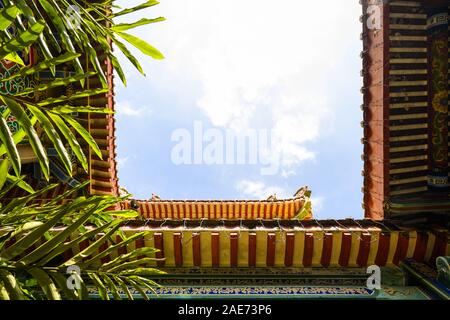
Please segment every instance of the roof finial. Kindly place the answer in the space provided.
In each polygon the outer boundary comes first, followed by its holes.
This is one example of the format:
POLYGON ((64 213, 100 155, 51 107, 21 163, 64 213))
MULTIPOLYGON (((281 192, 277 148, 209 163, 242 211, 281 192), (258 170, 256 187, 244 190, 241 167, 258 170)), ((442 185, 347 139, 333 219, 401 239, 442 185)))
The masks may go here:
POLYGON ((154 193, 152 193, 151 201, 161 201, 161 198, 157 195, 154 193))
POLYGON ((294 198, 308 197, 307 198, 311 196, 311 192, 308 188, 308 186, 302 186, 302 187, 298 189, 294 195, 294 198))
POLYGON ((276 201, 277 199, 276 193, 275 193, 271 195, 267 198, 267 201, 276 201))

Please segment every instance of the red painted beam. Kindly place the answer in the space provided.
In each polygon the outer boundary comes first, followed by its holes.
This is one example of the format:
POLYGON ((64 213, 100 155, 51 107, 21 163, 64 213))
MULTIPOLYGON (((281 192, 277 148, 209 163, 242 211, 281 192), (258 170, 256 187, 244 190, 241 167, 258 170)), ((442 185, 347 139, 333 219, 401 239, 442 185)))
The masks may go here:
POLYGON ((342 239, 341 250, 339 260, 339 265, 344 267, 348 266, 349 259, 350 255, 351 247, 352 236, 351 233, 345 233, 345 231, 342 235, 342 239))
POLYGON ((405 259, 407 255, 408 246, 409 242, 409 238, 408 234, 403 233, 399 233, 398 241, 396 251, 394 255, 393 262, 397 266, 401 261, 405 259))
MULTIPOLYGON (((158 233, 154 233, 154 244, 155 248, 161 250, 157 252, 156 251, 155 257, 158 259, 162 259, 165 257, 164 254, 163 235, 161 232, 156 232, 158 233)), ((164 267, 165 265, 165 261, 163 260, 159 261, 157 261, 157 266, 160 267, 164 267)))
POLYGON ((424 232, 418 232, 417 235, 416 244, 413 257, 415 261, 419 262, 423 262, 425 257, 427 247, 428 239, 428 234, 424 232))
POLYGON ((430 258, 430 262, 434 265, 436 261, 437 257, 446 255, 446 249, 448 241, 447 238, 447 232, 439 232, 434 235, 436 236, 434 245, 432 253, 430 258))
POLYGON ((274 267, 275 253, 276 237, 275 233, 268 233, 267 236, 267 248, 266 265, 270 267, 274 267))
MULTIPOLYGON (((118 248, 118 255, 126 254, 127 252, 126 246, 123 246, 118 248)), ((118 244, 122 242, 123 240, 120 236, 116 236, 116 244, 118 244)))
POLYGON ((357 258, 357 262, 358 266, 363 267, 367 265, 368 258, 370 250, 371 238, 371 234, 369 233, 365 233, 361 235, 361 237, 360 244, 357 258))
POLYGON ((250 233, 249 236, 249 249, 248 247, 249 255, 249 267, 255 267, 256 265, 256 233, 250 233))
MULTIPOLYGON (((108 249, 109 245, 108 240, 106 240, 99 248, 99 252, 102 252, 108 249)), ((111 261, 109 254, 104 257, 100 259, 102 265, 103 264, 104 264, 110 261, 111 261)))
POLYGON ((379 242, 378 249, 375 261, 375 264, 381 267, 381 266, 385 266, 387 261, 389 248, 390 246, 390 234, 381 233, 379 238, 379 242))
POLYGON ((331 256, 332 252, 333 240, 333 234, 331 233, 325 233, 323 241, 323 246, 322 250, 321 263, 322 266, 327 267, 330 265, 331 256))
POLYGON ((238 241, 239 237, 238 233, 230 233, 230 266, 233 267, 237 267, 238 265, 238 241))
POLYGON ((303 260, 303 265, 306 267, 310 267, 312 263, 312 259, 314 247, 314 237, 313 233, 306 233, 305 236, 305 244, 303 260))
POLYGON ((285 258, 285 266, 287 267, 291 267, 293 264, 293 257, 295 242, 295 234, 293 233, 287 233, 286 236, 285 258))
MULTIPOLYGON (((135 248, 138 249, 136 248, 141 248, 145 247, 145 242, 144 237, 141 237, 135 240, 135 248)), ((145 257, 144 255, 141 255, 137 257, 137 259, 141 259, 145 257)))

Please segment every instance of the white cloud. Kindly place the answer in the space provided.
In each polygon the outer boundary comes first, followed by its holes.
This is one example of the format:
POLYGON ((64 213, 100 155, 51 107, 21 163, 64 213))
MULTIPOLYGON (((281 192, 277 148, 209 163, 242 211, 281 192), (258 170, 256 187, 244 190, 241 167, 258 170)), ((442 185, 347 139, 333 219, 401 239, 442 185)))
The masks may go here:
POLYGON ((237 190, 244 195, 261 200, 266 199, 271 195, 276 194, 278 199, 285 198, 289 198, 286 190, 280 187, 276 186, 268 186, 264 183, 260 181, 242 180, 235 185, 237 190))
POLYGON ((127 101, 120 101, 116 103, 116 109, 118 114, 121 115, 134 117, 141 116, 146 113, 150 113, 150 109, 147 107, 140 107, 138 108, 134 106, 131 102, 127 101))
POLYGON ((130 157, 128 156, 124 157, 117 157, 116 160, 117 161, 117 165, 119 169, 124 167, 127 162, 129 161, 130 157))
POLYGON ((135 155, 127 155, 129 156, 122 157, 118 157, 116 158, 117 164, 119 170, 124 168, 127 164, 128 163, 132 160, 136 159, 138 157, 135 155))
POLYGON ((313 196, 312 195, 311 199, 313 214, 314 218, 318 219, 319 218, 318 215, 321 214, 324 204, 324 197, 318 196, 317 197, 313 196))
MULTIPOLYGON (((164 15, 167 21, 144 28, 136 33, 162 50, 167 59, 157 63, 143 59, 145 70, 159 69, 157 85, 179 93, 184 89, 182 83, 190 84, 195 83, 200 87, 200 94, 194 98, 199 108, 215 126, 231 128, 237 131, 252 128, 273 129, 277 143, 264 153, 269 157, 281 158, 283 176, 292 175, 303 161, 314 159, 316 151, 307 144, 315 141, 332 127, 334 110, 327 88, 333 88, 335 80, 339 74, 345 72, 338 63, 345 58, 347 46, 358 41, 360 6, 357 1, 344 4, 336 0, 306 1, 232 0, 226 2, 215 0, 194 0, 190 1, 166 0, 147 12, 153 16, 164 15)), ((135 2, 127 0, 118 2, 131 7, 135 2)))
MULTIPOLYGON (((277 186, 267 186, 264 182, 260 181, 250 180, 240 180, 235 186, 237 191, 245 196, 249 196, 261 200, 267 199, 271 195, 276 194, 278 199, 285 199, 292 198, 292 192, 290 192, 284 188, 277 186)), ((322 196, 312 196, 311 198, 313 213, 313 215, 316 219, 322 212, 324 205, 325 198, 322 196)))

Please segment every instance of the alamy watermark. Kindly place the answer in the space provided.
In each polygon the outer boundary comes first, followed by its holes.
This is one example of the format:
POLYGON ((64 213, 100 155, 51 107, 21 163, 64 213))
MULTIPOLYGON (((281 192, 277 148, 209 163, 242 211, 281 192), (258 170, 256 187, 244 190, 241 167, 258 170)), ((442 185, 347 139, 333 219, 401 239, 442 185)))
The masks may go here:
POLYGON ((79 266, 75 265, 72 265, 67 268, 66 273, 70 275, 69 276, 66 281, 67 288, 71 290, 79 290, 81 287, 81 281, 80 283, 81 275, 81 270, 79 266))
POLYGON ((80 8, 78 5, 70 5, 67 7, 66 14, 66 20, 69 27, 69 28, 76 29, 80 29, 81 25, 81 21, 80 8))
POLYGON ((367 269, 366 273, 370 274, 370 275, 367 280, 366 285, 369 290, 380 290, 381 288, 381 270, 379 266, 375 265, 372 265, 367 267, 367 269))
POLYGON ((259 129, 249 129, 238 131, 227 129, 209 128, 204 130, 202 122, 198 121, 194 121, 193 130, 182 128, 177 129, 172 132, 171 141, 177 143, 172 147, 171 154, 171 161, 176 165, 261 165, 260 171, 261 175, 274 175, 278 173, 280 165, 280 157, 277 152, 273 152, 273 147, 276 143, 276 139, 273 130, 259 129))
POLYGON ((373 1, 368 1, 366 12, 365 11, 366 17, 365 22, 368 29, 371 30, 381 30, 382 28, 382 8, 386 1, 384 0, 375 0, 373 1))

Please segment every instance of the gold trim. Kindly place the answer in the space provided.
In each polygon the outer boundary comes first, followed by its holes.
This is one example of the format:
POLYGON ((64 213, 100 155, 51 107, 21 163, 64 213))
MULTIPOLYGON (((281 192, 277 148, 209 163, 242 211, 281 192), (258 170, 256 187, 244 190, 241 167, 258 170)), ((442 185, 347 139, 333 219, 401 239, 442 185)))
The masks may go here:
POLYGON ((425 123, 423 124, 403 125, 395 126, 391 126, 389 127, 391 131, 399 131, 406 130, 421 129, 425 129, 429 126, 425 123))
POLYGON ((296 232, 295 233, 294 245, 293 262, 293 266, 296 267, 303 267, 303 261, 305 242, 305 232, 303 231, 298 231, 296 232))
POLYGON ((274 266, 277 267, 285 267, 285 261, 286 241, 286 237, 287 233, 276 232, 275 245, 274 262, 274 266))
POLYGON ((413 151, 422 150, 426 150, 428 149, 428 145, 426 144, 422 145, 409 146, 401 147, 395 147, 390 149, 390 152, 398 152, 413 151))
POLYGON ((257 230, 256 233, 256 267, 263 267, 267 265, 267 237, 268 231, 257 230))
POLYGON ((420 156, 415 156, 396 158, 391 158, 390 161, 391 164, 407 162, 422 160, 427 160, 428 158, 428 156, 426 155, 418 155, 420 156))
POLYGON ((410 178, 394 180, 389 181, 389 185, 392 186, 396 186, 404 184, 412 183, 417 182, 427 181, 427 176, 422 176, 418 177, 410 178))
POLYGON ((395 137, 390 137, 389 141, 392 142, 409 141, 425 139, 429 138, 427 134, 423 134, 421 135, 411 135, 395 137))
POLYGON ((95 159, 91 160, 92 165, 104 168, 108 168, 110 167, 110 163, 108 161, 98 160, 93 160, 95 159))
POLYGON ((426 186, 425 187, 421 187, 409 189, 399 190, 395 191, 391 191, 390 194, 392 196, 408 194, 424 191, 427 191, 428 189, 426 186))
POLYGON ((378 231, 372 231, 374 232, 370 232, 371 236, 371 238, 370 249, 368 258, 367 265, 373 265, 375 264, 376 256, 378 251, 380 232, 378 231))
POLYGON ((212 267, 211 236, 211 231, 204 231, 200 232, 200 248, 201 254, 200 252, 201 262, 201 267, 212 267))
POLYGON ((343 232, 333 232, 332 251, 331 250, 330 266, 333 267, 339 267, 339 261, 342 245, 342 238, 343 232))
POLYGON ((92 195, 109 195, 110 197, 111 193, 112 192, 105 191, 94 189, 93 190, 93 186, 91 183, 91 191, 90 191, 92 195))
POLYGON ((102 171, 94 169, 92 169, 92 176, 94 176, 98 178, 110 178, 110 176, 109 172, 102 171))
POLYGON ((416 246, 417 239, 417 235, 418 235, 417 231, 410 231, 408 235, 409 240, 408 243, 407 255, 406 258, 413 258, 416 246))
POLYGON ((419 80, 415 81, 392 81, 390 82, 390 86, 394 87, 413 86, 424 86, 428 84, 428 81, 426 80, 419 80))
POLYGON ((389 37, 390 41, 427 41, 427 37, 425 36, 391 36, 389 37))
POLYGON ((393 115, 389 117, 389 120, 398 120, 415 119, 426 119, 428 118, 428 114, 426 113, 419 113, 417 114, 396 115, 393 115))
POLYGON ((397 169, 393 169, 389 170, 389 174, 394 174, 405 173, 418 171, 427 170, 428 168, 428 166, 419 166, 415 167, 403 168, 397 169))
POLYGON ((390 29, 395 30, 426 30, 426 25, 410 25, 394 24, 390 24, 390 29))
POLYGON ((360 231, 355 231, 351 232, 351 244, 349 258, 348 263, 348 267, 359 267, 357 263, 357 257, 359 252, 361 233, 360 231))
POLYGON ((92 181, 91 179, 91 185, 94 186, 100 187, 111 188, 111 183, 109 182, 99 181, 94 178, 93 179, 92 181))
POLYGON ((388 251, 388 255, 386 263, 387 266, 393 266, 393 261, 396 251, 398 243, 399 232, 397 231, 395 231, 390 233, 390 242, 388 251))
POLYGON ((219 234, 219 266, 222 267, 230 267, 231 265, 231 259, 230 261, 231 253, 230 235, 231 231, 229 230, 225 230, 218 232, 219 234))
POLYGON ((413 92, 406 92, 390 93, 389 96, 392 97, 401 97, 399 98, 406 97, 412 97, 423 96, 427 96, 428 92, 426 91, 415 91, 413 92))
POLYGON ((238 267, 247 267, 249 266, 248 262, 249 252, 249 232, 247 231, 242 231, 238 234, 240 235, 238 239, 238 253, 237 251, 238 256, 237 261, 238 259, 238 267))
POLYGON ((314 237, 313 248, 313 252, 311 264, 312 267, 320 267, 321 265, 321 260, 323 248, 325 233, 326 232, 320 231, 316 232, 313 232, 314 237))
POLYGON ((165 266, 168 267, 174 267, 175 265, 175 259, 174 244, 173 239, 174 241, 174 234, 175 232, 171 230, 164 230, 163 235, 163 246, 164 250, 165 266))
POLYGON ((427 244, 427 248, 425 252, 426 252, 424 259, 425 261, 429 261, 434 250, 433 249, 435 245, 436 237, 432 232, 429 232, 428 235, 429 236, 427 244))
POLYGON ((90 122, 91 126, 104 126, 108 125, 108 120, 105 118, 91 118, 90 122))
POLYGON ((393 109, 413 108, 416 107, 426 107, 428 106, 428 102, 414 102, 410 103, 394 103, 390 104, 390 108, 393 109))
POLYGON ((427 70, 425 69, 409 69, 405 70, 390 70, 389 74, 392 75, 422 75, 427 74, 427 70))
POLYGON ((91 135, 99 135, 108 136, 109 132, 109 130, 108 129, 98 128, 92 128, 90 129, 91 135))
POLYGON ((399 47, 392 47, 388 49, 390 50, 388 51, 395 53, 425 53, 427 52, 427 48, 417 48, 399 47))
POLYGON ((425 64, 429 61, 428 60, 427 58, 392 58, 394 59, 390 59, 390 63, 393 64, 425 64))
POLYGON ((390 16, 390 18, 399 18, 416 19, 422 19, 426 20, 427 19, 427 15, 425 14, 404 13, 391 13, 390 16))
POLYGON ((394 1, 389 3, 391 7, 392 6, 410 7, 420 7, 421 5, 421 3, 420 2, 406 1, 394 1))

